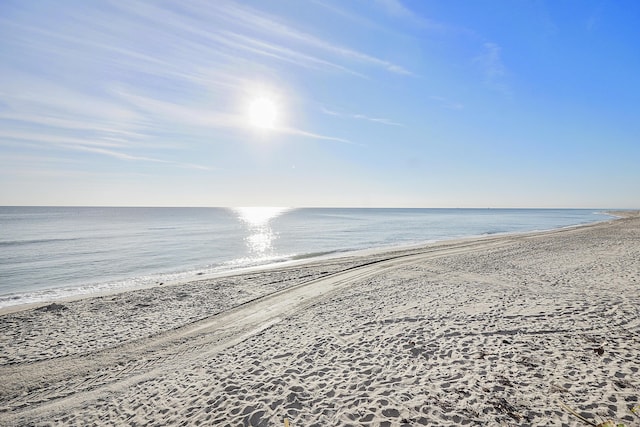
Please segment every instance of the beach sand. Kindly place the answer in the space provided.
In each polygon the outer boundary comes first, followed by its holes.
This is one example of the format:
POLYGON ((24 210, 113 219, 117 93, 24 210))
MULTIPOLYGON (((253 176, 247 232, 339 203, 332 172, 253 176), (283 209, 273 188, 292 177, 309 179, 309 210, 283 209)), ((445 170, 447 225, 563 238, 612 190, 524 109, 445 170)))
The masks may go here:
POLYGON ((640 217, 630 215, 623 219, 563 230, 442 242, 415 249, 348 257, 168 286, 45 305, 0 315, 0 425, 228 425, 283 426, 286 417, 291 426, 549 425, 587 425, 561 406, 561 402, 596 424, 609 419, 640 426, 640 419, 630 411, 640 403, 640 217))

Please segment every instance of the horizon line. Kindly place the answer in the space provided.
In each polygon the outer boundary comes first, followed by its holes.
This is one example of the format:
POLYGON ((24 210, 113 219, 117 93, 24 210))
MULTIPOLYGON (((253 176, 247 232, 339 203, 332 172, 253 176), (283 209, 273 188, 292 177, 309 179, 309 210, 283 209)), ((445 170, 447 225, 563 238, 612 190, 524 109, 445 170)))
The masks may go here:
POLYGON ((49 205, 27 204, 25 205, 0 205, 0 208, 150 208, 167 209, 172 208, 181 209, 224 209, 247 208, 276 208, 299 209, 450 209, 459 209, 490 210, 499 209, 506 210, 510 209, 537 210, 607 210, 605 211, 618 210, 627 211, 640 210, 640 207, 628 207, 624 208, 614 207, 592 207, 542 206, 470 206, 466 207, 452 206, 331 206, 327 205, 321 206, 303 205, 299 206, 271 205, 235 205, 224 206, 220 205, 216 206, 192 205, 65 205, 49 205))

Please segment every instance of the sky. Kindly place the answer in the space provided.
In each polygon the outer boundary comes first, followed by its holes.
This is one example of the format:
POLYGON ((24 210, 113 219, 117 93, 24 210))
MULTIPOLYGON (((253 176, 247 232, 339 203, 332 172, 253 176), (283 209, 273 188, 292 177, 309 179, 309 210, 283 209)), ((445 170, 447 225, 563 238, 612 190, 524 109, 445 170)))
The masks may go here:
POLYGON ((4 0, 0 3, 0 205, 426 207, 640 208, 640 2, 593 0, 272 0, 268 1, 4 0))

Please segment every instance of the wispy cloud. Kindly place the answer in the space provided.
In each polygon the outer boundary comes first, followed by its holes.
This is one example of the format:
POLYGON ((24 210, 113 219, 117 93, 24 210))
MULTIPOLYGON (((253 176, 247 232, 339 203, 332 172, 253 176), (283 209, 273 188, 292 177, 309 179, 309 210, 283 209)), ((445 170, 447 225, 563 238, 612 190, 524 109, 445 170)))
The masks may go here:
POLYGON ((317 36, 296 29, 291 26, 281 22, 277 17, 261 12, 249 7, 221 1, 216 3, 218 12, 224 17, 236 24, 240 24, 251 30, 259 30, 265 34, 282 38, 292 42, 298 42, 306 45, 311 48, 315 48, 340 57, 365 64, 382 68, 392 73, 404 75, 412 75, 413 73, 402 66, 363 52, 336 44, 317 36))
MULTIPOLYGON (((275 128, 274 131, 286 134, 301 136, 308 138, 322 140, 340 142, 350 144, 356 144, 351 141, 347 139, 342 138, 323 135, 298 129, 285 127, 281 127, 279 128, 275 128)), ((359 143, 355 145, 360 145, 359 143)))
POLYGON ((502 49, 497 43, 487 42, 483 44, 481 53, 474 58, 474 63, 478 65, 484 76, 484 82, 487 86, 492 88, 501 92, 506 96, 510 96, 512 95, 510 87, 506 83, 504 79, 507 75, 507 71, 502 59, 502 49))
POLYGON ((495 79, 501 77, 505 74, 505 69, 501 57, 501 47, 494 43, 486 42, 483 46, 483 50, 481 54, 477 56, 475 60, 482 68, 485 74, 488 79, 495 79))
POLYGON ((175 165, 183 168, 203 170, 212 170, 212 168, 205 166, 191 163, 187 163, 170 160, 149 157, 145 156, 133 155, 130 154, 102 148, 92 147, 81 145, 69 145, 65 144, 61 146, 76 150, 100 154, 119 159, 129 161, 139 161, 175 165))
POLYGON ((432 96, 429 98, 437 102, 444 108, 450 109, 453 110, 461 110, 465 107, 464 106, 463 104, 458 102, 452 101, 444 97, 438 96, 432 96))
POLYGON ((237 128, 245 125, 246 119, 240 115, 226 112, 222 112, 196 105, 186 105, 182 103, 174 101, 163 101, 155 98, 139 95, 123 90, 118 90, 117 93, 122 99, 134 106, 147 117, 147 126, 151 126, 150 123, 157 122, 162 123, 167 120, 171 120, 172 123, 193 126, 213 128, 237 128))
POLYGON ((125 146, 122 142, 106 141, 101 139, 83 138, 59 135, 52 135, 46 132, 45 132, 10 130, 0 130, 0 142, 11 140, 38 142, 55 145, 70 144, 70 143, 79 145, 95 147, 105 147, 116 148, 125 146))
POLYGON ((298 65, 303 67, 321 69, 323 68, 333 70, 342 71, 357 76, 366 78, 366 75, 353 70, 347 67, 313 56, 279 45, 231 32, 223 32, 221 37, 213 36, 218 42, 231 46, 237 49, 244 50, 256 54, 273 58, 298 65))
MULTIPOLYGON (((31 148, 47 148, 67 151, 86 152, 97 154, 128 161, 137 161, 168 164, 186 168, 204 170, 211 170, 211 168, 206 166, 190 163, 183 162, 127 153, 125 150, 135 150, 135 148, 122 139, 116 142, 111 142, 99 139, 82 138, 50 135, 46 133, 11 131, 4 130, 0 132, 0 145, 8 145, 10 141, 27 142, 31 148)), ((26 145, 20 144, 23 148, 26 145)))
MULTIPOLYGON (((401 65, 331 39, 332 35, 313 32, 291 21, 239 3, 223 0, 212 2, 196 0, 184 3, 137 1, 107 1, 98 8, 86 2, 64 12, 65 22, 61 25, 54 19, 30 19, 39 11, 30 10, 25 19, 15 20, 0 17, 4 38, 0 43, 0 49, 25 53, 25 64, 32 64, 32 69, 19 69, 11 64, 0 64, 0 142, 5 154, 20 153, 22 148, 73 158, 74 154, 89 153, 118 160, 206 170, 216 166, 189 161, 189 157, 211 144, 211 129, 228 130, 217 135, 242 135, 251 131, 239 101, 257 77, 277 76, 294 66, 347 78, 354 77, 367 79, 373 70, 402 76, 413 74, 401 65), (181 147, 181 160, 173 159, 176 147, 181 147), (118 25, 110 25, 116 16, 118 25)), ((334 132, 286 123, 270 132, 294 138, 359 145, 334 132)), ((358 119, 394 126, 401 124, 382 118, 354 115, 358 119)), ((225 137, 215 138, 223 144, 225 137)))
POLYGON ((396 122, 386 118, 381 118, 368 116, 363 114, 343 113, 334 111, 329 109, 325 107, 321 107, 321 111, 325 114, 342 118, 363 120, 367 121, 386 125, 391 126, 404 126, 404 124, 396 122))
POLYGON ((364 115, 360 114, 356 114, 352 116, 356 119, 360 119, 382 124, 390 126, 404 126, 403 124, 396 122, 390 120, 385 118, 379 118, 371 117, 364 115))
POLYGON ((31 116, 41 115, 45 117, 74 120, 88 120, 92 123, 118 123, 120 126, 138 118, 135 112, 103 96, 88 93, 58 84, 53 84, 32 74, 3 71, 2 76, 12 84, 0 85, 0 95, 7 107, 3 113, 23 114, 28 111, 31 116))
MULTIPOLYGON (((7 107, 0 114, 0 144, 8 147, 17 143, 21 147, 27 147, 68 152, 89 152, 123 160, 160 163, 185 167, 182 163, 151 156, 131 153, 157 148, 157 144, 150 143, 144 128, 139 125, 145 118, 121 102, 78 92, 64 87, 50 84, 32 76, 25 74, 13 80, 13 86, 3 88, 3 95, 7 107)), ((208 168, 200 165, 188 165, 203 169, 208 168)))
POLYGON ((246 54, 249 60, 253 54, 307 68, 323 69, 344 72, 361 77, 365 75, 346 66, 310 53, 301 51, 276 41, 270 32, 279 26, 268 27, 265 23, 269 21, 254 14, 240 13, 232 13, 230 17, 226 16, 224 12, 235 11, 235 5, 215 2, 203 5, 201 10, 191 9, 191 14, 180 14, 154 4, 137 2, 129 2, 125 4, 117 4, 122 10, 137 17, 156 23, 158 28, 167 28, 172 33, 190 34, 189 40, 180 41, 181 45, 186 42, 188 49, 204 51, 202 56, 207 57, 222 55, 227 56, 224 49, 230 49, 234 57, 226 59, 236 59, 240 53, 246 54), (265 34, 260 37, 253 37, 247 34, 240 34, 229 29, 243 25, 253 31, 262 29, 265 34), (226 25, 209 25, 213 22, 226 18, 232 18, 226 25), (213 7, 221 13, 215 15, 207 11, 213 7), (203 26, 202 15, 211 19, 203 26), (190 39, 205 41, 207 43, 196 43, 190 39))
POLYGON ((437 31, 444 32, 454 31, 459 32, 468 32, 468 30, 464 30, 459 28, 455 28, 449 25, 427 18, 416 13, 409 8, 405 6, 401 0, 375 0, 376 5, 390 15, 421 28, 437 31))
MULTIPOLYGON (((133 104, 151 114, 152 117, 161 117, 179 124, 189 126, 195 126, 207 128, 227 128, 238 129, 244 131, 249 131, 250 129, 247 117, 243 114, 233 113, 218 112, 197 107, 162 101, 125 92, 120 92, 121 96, 133 104)), ((272 132, 315 139, 347 143, 351 144, 352 142, 344 138, 316 133, 309 131, 286 126, 280 126, 270 130, 272 132)))
MULTIPOLYGON (((391 32, 390 29, 378 23, 364 17, 361 13, 351 12, 328 1, 322 0, 311 0, 312 3, 325 9, 340 17, 348 20, 358 25, 374 29, 378 31, 391 32)), ((341 6, 345 5, 341 2, 341 6)))

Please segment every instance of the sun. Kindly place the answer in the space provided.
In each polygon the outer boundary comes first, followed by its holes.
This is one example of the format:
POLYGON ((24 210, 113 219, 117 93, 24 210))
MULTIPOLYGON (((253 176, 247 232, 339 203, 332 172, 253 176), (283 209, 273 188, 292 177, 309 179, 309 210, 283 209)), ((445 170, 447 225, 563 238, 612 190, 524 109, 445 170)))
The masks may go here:
POLYGON ((249 105, 248 114, 248 121, 251 126, 261 129, 273 129, 277 123, 278 117, 278 106, 272 99, 264 96, 260 96, 252 100, 249 105))

